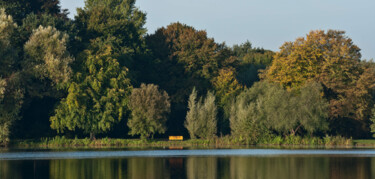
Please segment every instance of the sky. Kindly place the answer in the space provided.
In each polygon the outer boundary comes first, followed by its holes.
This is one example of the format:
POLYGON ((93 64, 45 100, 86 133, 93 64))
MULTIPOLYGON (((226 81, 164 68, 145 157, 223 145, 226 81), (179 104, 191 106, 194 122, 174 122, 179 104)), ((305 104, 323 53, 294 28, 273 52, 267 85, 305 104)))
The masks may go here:
MULTIPOLYGON (((146 26, 149 34, 153 33, 156 29, 170 24, 177 21, 194 27, 199 30, 206 30, 209 37, 214 38, 216 42, 224 42, 228 45, 245 43, 248 39, 253 45, 253 47, 261 47, 275 51, 278 51, 280 46, 287 41, 294 41, 296 38, 304 36, 312 30, 326 30, 330 29, 346 31, 346 35, 352 39, 354 43, 362 49, 362 59, 375 59, 375 0, 264 0, 167 0, 137 0, 136 5, 140 10, 147 13, 147 19, 146 26)), ((84 0, 60 0, 63 8, 67 8, 71 12, 70 17, 73 18, 76 12, 76 7, 84 7, 84 0)))

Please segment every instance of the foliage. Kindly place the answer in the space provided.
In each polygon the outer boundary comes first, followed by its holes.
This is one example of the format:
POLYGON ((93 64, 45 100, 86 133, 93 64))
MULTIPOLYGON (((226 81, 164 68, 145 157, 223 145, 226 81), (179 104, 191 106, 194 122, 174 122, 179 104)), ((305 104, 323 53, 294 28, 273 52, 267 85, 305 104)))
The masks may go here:
POLYGON ((0 46, 1 44, 0 54, 1 58, 0 63, 0 145, 6 145, 9 141, 10 127, 13 123, 13 122, 19 118, 19 113, 23 100, 23 90, 20 85, 20 73, 16 71, 15 64, 18 58, 16 49, 14 46, 12 39, 16 30, 17 26, 13 21, 12 17, 6 14, 4 9, 0 9, 0 46))
POLYGON ((372 116, 370 118, 370 128, 372 134, 373 132, 373 137, 375 137, 375 133, 374 135, 375 131, 375 105, 374 108, 372 110, 372 116))
POLYGON ((14 17, 16 22, 21 22, 23 18, 25 18, 27 15, 32 13, 37 14, 50 14, 52 15, 66 18, 67 14, 68 14, 67 10, 62 10, 60 5, 60 1, 58 0, 0 0, 0 5, 1 7, 5 7, 7 13, 13 16, 14 17))
POLYGON ((87 0, 85 3, 85 7, 77 9, 76 23, 80 31, 78 35, 82 40, 83 47, 91 46, 89 47, 94 50, 102 48, 102 46, 110 45, 112 48, 112 57, 117 59, 121 65, 125 65, 129 68, 132 67, 133 63, 138 57, 137 55, 143 53, 144 47, 143 37, 147 30, 143 27, 145 23, 146 15, 137 8, 135 6, 135 0, 87 0), (94 41, 97 43, 92 43, 94 41))
POLYGON ((319 30, 317 31, 312 31, 304 38, 299 38, 294 42, 287 42, 280 47, 280 52, 276 53, 275 58, 271 66, 263 73, 263 77, 270 81, 279 83, 288 89, 299 88, 309 81, 315 81, 321 83, 324 89, 324 94, 326 98, 330 103, 330 118, 350 118, 359 120, 365 118, 370 113, 371 105, 371 98, 369 98, 371 90, 374 86, 374 77, 373 79, 374 72, 373 68, 369 68, 365 65, 360 63, 361 54, 359 48, 353 44, 352 40, 344 35, 344 31, 338 31, 330 30, 326 32, 319 30))
POLYGON ((128 97, 132 88, 129 80, 127 77, 127 69, 120 66, 116 59, 111 58, 111 48, 107 47, 103 52, 94 54, 90 51, 85 51, 85 55, 82 57, 86 60, 80 71, 76 73, 69 87, 67 97, 62 99, 55 111, 55 115, 51 117, 51 127, 59 132, 64 132, 66 129, 74 131, 76 128, 84 130, 85 133, 96 134, 108 131, 113 125, 121 120, 126 113, 128 106, 128 97))
POLYGON ((249 41, 229 47, 224 43, 218 43, 204 31, 178 22, 158 29, 152 34, 146 36, 146 14, 136 7, 135 0, 86 0, 85 7, 78 9, 78 13, 74 20, 68 19, 66 11, 61 9, 59 0, 0 0, 0 34, 0 145, 7 145, 11 138, 40 137, 33 134, 43 131, 43 137, 54 136, 56 131, 45 130, 50 126, 69 137, 44 138, 41 142, 47 145, 64 144, 73 145, 130 144, 141 145, 145 141, 112 140, 108 138, 97 141, 69 139, 73 135, 81 136, 85 133, 105 135, 109 137, 126 137, 130 134, 147 138, 157 133, 166 133, 170 135, 185 135, 189 133, 191 137, 205 139, 189 141, 189 144, 265 144, 292 145, 297 144, 332 145, 351 143, 350 139, 329 136, 336 135, 369 137, 370 131, 375 133, 375 109, 374 105, 375 63, 371 61, 361 61, 360 50, 343 31, 312 31, 303 38, 283 44, 277 53, 261 48, 254 48, 249 41), (232 136, 216 137, 218 129, 221 135, 229 133, 229 124, 232 136), (199 98, 197 91, 207 95, 199 98), (315 135, 328 136, 323 138, 311 137, 315 135), (141 86, 132 91, 133 86, 141 86), (49 116, 53 109, 55 115, 49 116))
POLYGON ((172 102, 184 103, 193 86, 197 87, 199 91, 203 91, 211 87, 210 81, 217 75, 218 67, 218 56, 219 47, 212 38, 208 38, 206 32, 202 30, 197 30, 190 26, 179 23, 173 23, 164 28, 164 27, 157 29, 155 33, 146 37, 147 44, 153 55, 154 66, 153 81, 158 84, 170 94, 171 94, 172 102))
POLYGON ((62 33, 67 34, 69 38, 69 40, 67 40, 67 47, 68 51, 72 54, 76 54, 79 46, 80 45, 76 44, 79 40, 77 36, 78 32, 76 25, 72 20, 58 17, 48 14, 28 14, 22 21, 22 25, 20 25, 18 32, 18 36, 16 40, 18 44, 23 46, 29 39, 29 38, 33 33, 33 32, 41 26, 45 27, 49 27, 50 26, 54 28, 55 28, 62 33))
POLYGON ((31 36, 29 41, 25 45, 24 50, 25 48, 26 59, 23 63, 25 64, 23 69, 26 69, 32 74, 40 79, 49 78, 56 86, 62 86, 67 83, 70 79, 72 72, 70 65, 73 61, 73 59, 67 50, 66 44, 67 46, 68 35, 60 32, 50 26, 45 28, 41 26, 35 30, 31 36))
POLYGON ((194 88, 189 98, 189 102, 188 106, 189 110, 186 116, 185 126, 189 132, 191 138, 194 139, 197 137, 207 139, 213 138, 216 134, 217 130, 217 108, 215 102, 215 97, 212 92, 208 92, 205 99, 201 98, 197 101, 197 92, 194 88))
POLYGON ((168 94, 163 90, 159 90, 157 85, 150 84, 146 85, 145 84, 141 84, 140 88, 133 89, 130 99, 129 107, 131 111, 132 116, 128 123, 130 130, 129 134, 134 135, 141 135, 142 139, 148 138, 151 134, 152 137, 155 133, 165 133, 166 129, 166 124, 167 116, 170 111, 170 103, 168 94))
POLYGON ((228 104, 233 97, 237 96, 242 89, 242 87, 238 82, 232 69, 220 69, 218 77, 217 76, 213 82, 213 86, 216 92, 216 96, 218 100, 219 107, 223 107, 228 104))
POLYGON ((235 58, 236 64, 234 65, 236 69, 237 73, 236 77, 240 84, 249 87, 251 87, 255 81, 256 82, 260 80, 259 75, 258 76, 259 71, 263 70, 272 63, 274 52, 267 50, 262 49, 264 48, 253 48, 251 43, 248 41, 240 45, 235 45, 231 48, 232 54, 232 58, 235 58))
POLYGON ((268 130, 271 129, 275 130, 283 134, 289 133, 294 136, 301 127, 307 131, 312 133, 318 130, 327 130, 327 123, 325 120, 327 116, 327 103, 321 96, 321 87, 315 83, 309 84, 303 87, 303 91, 292 93, 287 91, 277 85, 264 82, 258 82, 251 88, 241 93, 236 99, 231 109, 230 118, 230 124, 232 132, 232 135, 249 138, 255 140, 260 136, 266 136, 268 130))
POLYGON ((253 142, 255 142, 261 135, 265 136, 270 133, 265 123, 264 113, 261 108, 263 107, 261 103, 257 101, 262 95, 257 93, 263 93, 262 88, 260 85, 268 85, 263 90, 271 90, 271 85, 264 83, 257 83, 250 89, 246 89, 239 95, 235 99, 235 100, 231 106, 230 115, 230 121, 231 135, 238 138, 245 138, 253 142))

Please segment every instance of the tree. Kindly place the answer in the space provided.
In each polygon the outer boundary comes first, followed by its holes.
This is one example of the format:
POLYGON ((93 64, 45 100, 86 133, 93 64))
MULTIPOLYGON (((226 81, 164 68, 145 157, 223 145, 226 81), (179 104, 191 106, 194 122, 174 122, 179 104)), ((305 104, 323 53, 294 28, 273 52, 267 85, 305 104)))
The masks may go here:
POLYGON ((198 103, 196 102, 197 98, 197 92, 195 88, 193 88, 192 92, 189 97, 188 106, 188 111, 186 117, 185 126, 189 133, 191 139, 195 139, 198 133, 199 128, 198 121, 198 112, 200 101, 198 103))
POLYGON ((80 31, 78 35, 82 40, 81 48, 90 48, 94 50, 102 48, 97 45, 110 45, 112 48, 112 57, 118 60, 118 61, 122 66, 124 65, 131 70, 137 61, 145 51, 144 45, 145 46, 143 37, 147 31, 144 27, 146 16, 147 15, 135 7, 135 0, 89 0, 85 1, 85 7, 77 9, 76 23, 80 31), (92 43, 93 41, 102 43, 92 43))
POLYGON ((85 63, 82 64, 81 71, 76 72, 71 83, 70 83, 67 97, 62 99, 55 111, 55 115, 50 118, 51 122, 51 127, 61 133, 65 130, 72 130, 81 129, 86 133, 90 133, 90 137, 94 138, 96 134, 108 131, 112 126, 123 118, 128 109, 128 99, 132 88, 130 81, 127 77, 127 69, 120 66, 117 60, 111 57, 112 53, 110 46, 94 54, 87 49, 81 58, 85 58, 85 63))
POLYGON ((18 45, 23 46, 29 39, 33 32, 41 26, 45 27, 49 27, 50 26, 57 29, 59 31, 68 35, 69 36, 69 40, 67 42, 67 48, 70 53, 76 55, 78 50, 81 45, 82 44, 76 44, 79 43, 79 38, 77 38, 78 30, 73 20, 58 17, 50 14, 39 14, 39 15, 31 13, 26 16, 22 21, 22 25, 20 25, 17 39, 16 40, 18 44, 18 45))
POLYGON ((229 133, 229 120, 230 106, 233 99, 241 92, 243 88, 242 85, 240 85, 235 77, 234 70, 233 68, 229 69, 220 69, 218 77, 215 78, 212 83, 214 88, 216 97, 219 100, 217 100, 219 116, 219 121, 218 125, 221 134, 225 134, 229 133))
POLYGON ((213 82, 213 85, 216 92, 216 96, 219 100, 218 101, 219 107, 223 107, 229 103, 231 98, 232 98, 238 95, 242 88, 242 87, 238 82, 233 71, 233 69, 220 69, 218 77, 217 76, 213 82))
POLYGON ((189 98, 189 102, 188 106, 189 110, 186 116, 185 126, 189 133, 191 138, 194 139, 197 137, 208 139, 216 136, 217 130, 217 108, 215 102, 215 97, 212 92, 208 92, 204 101, 201 97, 197 102, 196 100, 197 96, 197 92, 194 88, 189 98))
MULTIPOLYGON (((272 101, 281 103, 286 101, 282 101, 278 98, 283 97, 286 97, 284 91, 271 84, 263 82, 259 82, 254 84, 252 88, 246 89, 237 96, 231 105, 229 121, 230 121, 231 135, 236 137, 240 139, 245 139, 253 143, 257 142, 262 137, 267 137, 270 133, 269 127, 270 128, 272 127, 267 124, 267 116, 271 117, 272 114, 267 114, 264 108, 267 107, 273 107, 269 104, 271 100, 268 100, 268 106, 266 106, 265 101, 265 95, 272 93, 271 97, 277 98, 278 99, 272 101)), ((281 107, 283 107, 286 105, 277 104, 281 107)), ((286 118, 281 120, 287 120, 286 118)))
POLYGON ((294 42, 287 42, 280 47, 280 51, 275 55, 273 63, 262 75, 266 80, 279 83, 288 89, 299 88, 309 81, 315 81, 322 84, 324 91, 325 98, 330 102, 330 119, 341 119, 346 118, 358 120, 364 120, 371 112, 371 98, 369 98, 370 92, 373 87, 375 82, 373 77, 369 78, 369 74, 374 74, 371 70, 360 62, 361 55, 358 47, 354 45, 351 39, 345 36, 343 31, 339 31, 329 30, 326 32, 320 30, 316 31, 312 31, 304 38, 299 38, 294 42), (363 84, 369 84, 366 88, 363 84), (357 87, 361 86, 361 90, 357 87))
POLYGON ((40 79, 50 79, 54 85, 59 86, 67 85, 66 84, 70 79, 72 72, 70 65, 74 59, 72 58, 67 50, 67 42, 69 38, 67 34, 59 32, 54 28, 50 26, 45 28, 41 26, 34 31, 29 40, 25 45, 24 50, 25 48, 26 59, 23 63, 26 70, 34 76, 40 79))
POLYGON ((61 17, 66 18, 67 14, 68 14, 67 10, 62 10, 60 5, 60 1, 58 0, 0 0, 0 6, 4 7, 6 10, 6 12, 14 17, 16 22, 19 23, 29 14, 33 13, 36 14, 50 14, 52 15, 61 17))
POLYGON ((236 99, 231 108, 230 121, 232 133, 235 136, 248 138, 253 141, 256 141, 259 136, 266 134, 269 130, 266 129, 274 130, 280 133, 294 135, 302 128, 312 134, 313 132, 326 130, 328 127, 326 119, 327 115, 328 103, 321 96, 322 87, 316 83, 309 83, 298 91, 289 92, 277 85, 266 82, 258 82, 251 88, 241 93, 236 99))
POLYGON ((170 111, 170 102, 168 94, 163 90, 159 90, 157 85, 152 84, 144 85, 146 84, 141 84, 140 88, 133 89, 130 99, 129 107, 131 111, 131 119, 127 122, 130 129, 129 134, 134 135, 141 135, 142 139, 148 138, 151 134, 152 138, 155 133, 165 133, 166 129, 165 125, 168 115, 170 111))
POLYGON ((13 18, 5 13, 5 9, 0 9, 0 46, 1 44, 0 54, 1 58, 0 63, 0 145, 7 145, 9 141, 10 130, 10 126, 19 118, 19 112, 22 105, 24 92, 21 86, 20 79, 20 73, 15 66, 15 64, 18 58, 18 52, 13 43, 13 38, 16 31, 17 25, 13 22, 13 18))
POLYGON ((198 90, 204 90, 211 87, 210 81, 217 75, 218 67, 218 56, 219 47, 212 38, 208 38, 206 32, 202 30, 197 30, 190 26, 179 23, 173 23, 164 28, 160 28, 153 34, 146 37, 147 44, 151 51, 152 51, 154 64, 154 80, 158 84, 170 94, 172 98, 172 102, 179 103, 184 103, 186 100, 193 86, 197 86, 198 90))

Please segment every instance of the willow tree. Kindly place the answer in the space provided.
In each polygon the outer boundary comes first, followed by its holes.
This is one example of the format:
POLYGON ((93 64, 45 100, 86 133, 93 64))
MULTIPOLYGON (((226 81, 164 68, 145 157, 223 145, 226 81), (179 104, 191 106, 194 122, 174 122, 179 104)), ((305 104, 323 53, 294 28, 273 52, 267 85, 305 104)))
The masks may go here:
POLYGON ((317 83, 308 83, 296 91, 291 92, 284 89, 277 84, 274 84, 263 81, 255 83, 253 87, 244 91, 237 97, 232 106, 230 116, 230 122, 231 130, 233 135, 242 138, 246 138, 252 141, 256 141, 261 137, 266 137, 270 130, 274 130, 282 134, 295 135, 303 129, 311 134, 317 131, 325 131, 328 127, 326 119, 328 115, 328 103, 321 95, 322 89, 321 85, 317 83))
POLYGON ((143 140, 149 137, 157 133, 165 133, 166 129, 166 122, 168 115, 170 111, 170 102, 168 94, 163 90, 159 90, 158 86, 153 84, 141 84, 140 88, 134 88, 130 97, 130 102, 129 107, 131 111, 131 117, 128 122, 130 130, 129 134, 134 135, 140 135, 143 140))

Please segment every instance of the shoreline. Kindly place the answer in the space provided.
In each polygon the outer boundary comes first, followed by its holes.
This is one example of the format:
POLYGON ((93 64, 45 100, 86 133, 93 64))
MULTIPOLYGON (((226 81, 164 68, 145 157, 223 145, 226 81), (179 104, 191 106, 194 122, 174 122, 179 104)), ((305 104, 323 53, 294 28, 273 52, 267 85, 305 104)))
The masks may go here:
POLYGON ((275 138, 268 141, 261 141, 257 143, 249 143, 245 141, 237 141, 231 138, 227 137, 211 139, 191 139, 179 141, 170 141, 166 139, 152 139, 148 140, 134 139, 105 138, 92 140, 88 138, 80 139, 68 139, 64 137, 56 137, 54 138, 31 139, 23 140, 13 140, 8 146, 0 148, 19 148, 30 149, 34 148, 49 149, 72 148, 92 149, 109 148, 154 148, 180 149, 189 148, 249 148, 253 147, 255 148, 259 147, 270 148, 310 148, 323 149, 334 148, 375 148, 375 140, 369 139, 360 139, 356 140, 350 139, 332 137, 332 140, 328 140, 324 138, 306 138, 294 137, 299 140, 289 140, 286 136, 281 142, 277 136, 278 142, 274 142, 275 138))

